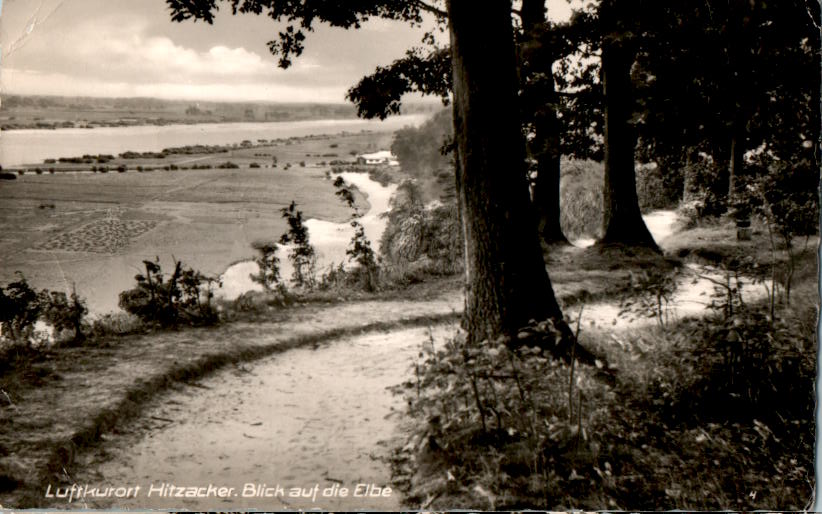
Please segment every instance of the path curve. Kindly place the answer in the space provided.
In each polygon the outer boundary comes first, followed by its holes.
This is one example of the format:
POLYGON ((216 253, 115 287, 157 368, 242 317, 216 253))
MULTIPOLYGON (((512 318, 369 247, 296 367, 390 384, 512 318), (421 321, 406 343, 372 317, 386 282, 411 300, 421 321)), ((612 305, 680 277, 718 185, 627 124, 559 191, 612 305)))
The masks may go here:
POLYGON ((165 332, 120 338, 115 347, 63 349, 38 365, 38 372, 51 377, 37 387, 22 388, 10 395, 0 408, 5 430, 0 430, 0 475, 18 484, 16 489, 2 495, 2 504, 17 508, 45 506, 43 497, 47 484, 71 483, 72 465, 78 452, 97 443, 125 420, 136 418, 158 393, 194 380, 224 366, 252 360, 311 343, 363 332, 455 320, 463 304, 461 291, 451 290, 432 298, 419 301, 397 300, 375 300, 326 305, 306 305, 285 311, 287 318, 279 321, 229 323, 218 327, 165 332))

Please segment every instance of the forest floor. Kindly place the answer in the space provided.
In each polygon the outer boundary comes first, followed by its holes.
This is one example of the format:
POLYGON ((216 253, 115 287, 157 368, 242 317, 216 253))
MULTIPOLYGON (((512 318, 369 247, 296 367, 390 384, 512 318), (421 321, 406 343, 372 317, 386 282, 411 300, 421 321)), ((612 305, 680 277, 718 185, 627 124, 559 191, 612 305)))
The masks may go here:
MULTIPOLYGON (((687 319, 666 326, 645 325, 633 332, 609 330, 607 318, 588 323, 579 335, 581 343, 604 354, 618 371, 616 384, 603 394, 591 392, 590 413, 597 413, 597 423, 587 413, 581 421, 593 435, 604 419, 613 424, 614 434, 590 436, 605 450, 593 458, 590 452, 555 482, 566 491, 514 497, 484 475, 466 467, 465 474, 454 472, 464 484, 456 488, 449 478, 454 465, 445 461, 432 482, 413 478, 405 491, 407 505, 425 507, 507 508, 537 506, 648 508, 752 508, 758 506, 800 508, 811 496, 813 420, 786 419, 787 433, 756 413, 727 420, 700 414, 698 398, 686 399, 687 388, 660 377, 681 363, 682 339, 670 335, 685 330, 687 319), (686 405, 695 412, 692 421, 677 419, 686 405), (607 405, 596 402, 599 398, 622 399, 607 405), (652 469, 657 479, 640 479, 652 469), (670 387, 663 401, 659 388, 670 387)), ((356 295, 348 301, 326 296, 303 304, 248 313, 215 328, 194 328, 121 337, 78 348, 56 348, 21 357, 0 376, 0 504, 17 508, 65 505, 43 497, 48 485, 72 483, 85 454, 141 416, 158 395, 175 388, 193 386, 213 371, 294 348, 349 335, 455 322, 463 306, 459 277, 450 277, 373 295, 356 295)), ((548 265, 557 296, 568 314, 607 299, 618 305, 637 297, 637 277, 674 274, 686 260, 719 266, 735 253, 770 259, 759 232, 750 243, 727 245, 730 227, 720 224, 682 231, 662 244, 666 255, 598 248, 553 250, 548 265)), ((812 344, 801 348, 805 357, 815 352, 816 269, 814 252, 802 256, 795 278, 791 316, 796 319, 796 329, 812 344)), ((813 386, 803 378, 798 387, 813 386)), ((432 468, 417 465, 416 472, 432 468)))

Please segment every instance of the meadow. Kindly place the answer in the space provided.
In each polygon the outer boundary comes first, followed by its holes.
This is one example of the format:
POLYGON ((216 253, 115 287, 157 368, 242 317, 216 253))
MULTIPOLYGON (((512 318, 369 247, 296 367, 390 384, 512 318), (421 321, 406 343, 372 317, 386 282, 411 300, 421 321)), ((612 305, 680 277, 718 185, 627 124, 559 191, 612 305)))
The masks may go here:
MULTIPOLYGON (((126 159, 118 157, 99 163, 58 162, 18 167, 16 180, 3 180, 0 189, 0 283, 12 280, 18 270, 36 287, 68 291, 73 281, 94 314, 117 309, 117 294, 130 286, 143 260, 159 256, 162 263, 180 259, 207 274, 218 275, 232 263, 255 255, 250 243, 260 239, 276 239, 286 228, 279 211, 294 199, 307 217, 339 222, 349 218, 351 212, 334 195, 335 190, 325 178, 332 160, 353 160, 352 155, 390 147, 391 133, 361 133, 286 139, 222 148, 227 151, 204 153, 182 153, 126 159)), ((357 201, 367 205, 361 196, 357 201)))

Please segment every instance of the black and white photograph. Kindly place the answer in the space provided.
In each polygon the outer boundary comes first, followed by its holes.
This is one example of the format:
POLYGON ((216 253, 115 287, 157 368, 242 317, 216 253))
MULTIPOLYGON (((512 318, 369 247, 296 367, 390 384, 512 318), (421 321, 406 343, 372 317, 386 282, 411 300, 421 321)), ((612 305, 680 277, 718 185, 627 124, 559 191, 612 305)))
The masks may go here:
POLYGON ((817 510, 815 469, 822 71, 822 4, 817 0, 140 0, 0 0, 0 510, 363 511, 660 511, 817 510))

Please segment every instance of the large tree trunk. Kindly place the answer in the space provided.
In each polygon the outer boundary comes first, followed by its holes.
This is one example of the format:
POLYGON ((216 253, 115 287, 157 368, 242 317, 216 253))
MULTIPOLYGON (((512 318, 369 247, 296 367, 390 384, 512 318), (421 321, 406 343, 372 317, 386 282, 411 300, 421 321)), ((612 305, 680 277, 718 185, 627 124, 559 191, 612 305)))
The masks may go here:
POLYGON ((608 244, 616 243, 634 246, 646 246, 657 249, 656 243, 646 226, 640 212, 636 190, 635 161, 636 132, 631 122, 632 112, 632 89, 630 72, 633 61, 633 54, 628 44, 620 40, 619 36, 609 36, 603 44, 601 69, 604 92, 604 112, 605 118, 604 137, 605 155, 603 201, 604 217, 603 221, 604 233, 601 243, 608 244))
POLYGON ((466 300, 463 325, 472 341, 513 334, 531 321, 562 317, 547 274, 537 234, 535 218, 529 199, 524 158, 524 144, 517 106, 517 80, 509 1, 495 0, 484 3, 480 8, 473 0, 449 0, 448 5, 454 85, 454 119, 457 156, 457 182, 465 244, 466 300))

